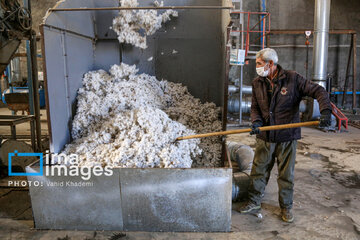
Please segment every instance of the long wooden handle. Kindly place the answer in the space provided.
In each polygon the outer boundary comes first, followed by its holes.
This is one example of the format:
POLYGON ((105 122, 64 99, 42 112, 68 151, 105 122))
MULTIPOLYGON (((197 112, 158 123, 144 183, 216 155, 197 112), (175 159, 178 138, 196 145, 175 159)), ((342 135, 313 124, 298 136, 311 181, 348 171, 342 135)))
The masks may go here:
MULTIPOLYGON (((175 140, 177 141, 189 139, 198 138, 227 135, 243 133, 251 132, 253 130, 250 128, 246 129, 242 129, 232 130, 217 132, 208 133, 202 134, 179 137, 175 140)), ((315 126, 319 124, 319 121, 308 121, 310 122, 295 123, 278 125, 259 127, 259 130, 262 131, 278 130, 282 129, 295 128, 309 126, 315 126)))

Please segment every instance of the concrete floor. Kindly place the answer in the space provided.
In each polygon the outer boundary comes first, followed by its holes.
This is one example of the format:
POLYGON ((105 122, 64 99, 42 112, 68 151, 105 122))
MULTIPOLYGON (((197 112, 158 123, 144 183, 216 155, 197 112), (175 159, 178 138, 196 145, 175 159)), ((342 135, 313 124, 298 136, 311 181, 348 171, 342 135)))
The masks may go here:
MULTIPOLYGON (((272 176, 268 185, 262 205, 262 220, 252 215, 241 215, 236 211, 240 203, 233 203, 232 222, 232 233, 176 233, 122 232, 64 231, 41 231, 33 229, 33 224, 31 206, 27 188, 11 188, 7 187, 4 179, 0 180, 0 239, 77 239, 81 240, 100 239, 360 239, 360 129, 349 127, 348 132, 336 133, 325 133, 312 128, 303 128, 303 137, 298 144, 295 178, 294 210, 295 220, 292 224, 283 223, 279 217, 280 212, 278 206, 277 198, 276 167, 273 169, 272 176)), ((254 147, 255 138, 246 134, 228 136, 229 141, 236 141, 254 147)), ((25 124, 18 128, 18 134, 28 134, 28 128, 25 124)), ((0 135, 7 134, 8 129, 0 129, 0 135)), ((46 135, 46 123, 42 122, 43 132, 46 135)), ((0 108, 0 114, 4 114, 6 110, 0 108)))

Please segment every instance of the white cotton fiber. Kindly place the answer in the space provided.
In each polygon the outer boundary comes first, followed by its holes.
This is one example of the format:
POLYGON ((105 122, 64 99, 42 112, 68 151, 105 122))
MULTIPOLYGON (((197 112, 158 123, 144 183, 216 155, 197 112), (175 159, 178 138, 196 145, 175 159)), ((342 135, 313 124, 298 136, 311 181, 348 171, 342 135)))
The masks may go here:
POLYGON ((74 141, 65 147, 64 153, 68 154, 75 153, 80 155, 82 165, 92 166, 101 164, 106 165, 124 167, 174 167, 178 168, 201 167, 216 167, 220 165, 221 151, 221 142, 219 137, 215 137, 174 142, 177 137, 221 130, 221 124, 219 120, 219 109, 212 103, 202 103, 191 95, 185 86, 167 81, 159 81, 153 76, 146 74, 138 74, 135 65, 120 64, 122 65, 113 65, 108 73, 103 70, 87 72, 83 79, 83 87, 79 89, 77 100, 78 108, 72 126, 72 136, 74 141))
MULTIPOLYGON (((158 12, 155 10, 119 10, 119 16, 113 19, 113 24, 112 29, 117 33, 119 42, 122 43, 127 43, 143 49, 147 48, 146 40, 146 36, 153 35, 157 30, 161 28, 161 24, 171 20, 171 17, 177 17, 178 15, 177 11, 172 10, 168 10, 158 15, 158 12)), ((121 6, 124 7, 137 7, 138 5, 137 0, 120 0, 121 6)), ((163 6, 163 2, 159 3, 160 2, 156 1, 154 3, 155 6, 163 6)))

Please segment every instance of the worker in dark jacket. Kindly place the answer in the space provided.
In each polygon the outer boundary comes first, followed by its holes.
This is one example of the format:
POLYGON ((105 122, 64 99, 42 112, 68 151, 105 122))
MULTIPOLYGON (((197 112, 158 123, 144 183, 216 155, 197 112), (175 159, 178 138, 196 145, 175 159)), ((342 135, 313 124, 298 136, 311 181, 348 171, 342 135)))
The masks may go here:
POLYGON ((316 99, 319 103, 321 114, 319 127, 329 127, 331 124, 331 115, 332 109, 328 95, 323 87, 310 81, 305 79, 300 75, 294 71, 287 71, 277 64, 278 58, 276 51, 267 47, 256 54, 256 71, 259 76, 253 80, 252 87, 252 101, 251 110, 252 132, 249 134, 257 134, 257 140, 255 154, 252 168, 250 176, 251 181, 249 189, 249 201, 239 209, 241 213, 248 213, 260 209, 261 200, 276 158, 277 159, 278 171, 279 204, 281 209, 281 217, 286 222, 292 222, 294 218, 291 210, 293 203, 294 171, 296 152, 297 140, 301 138, 301 129, 297 128, 260 132, 259 127, 273 125, 296 123, 300 122, 299 113, 299 108, 300 102, 304 96, 309 96, 316 99))

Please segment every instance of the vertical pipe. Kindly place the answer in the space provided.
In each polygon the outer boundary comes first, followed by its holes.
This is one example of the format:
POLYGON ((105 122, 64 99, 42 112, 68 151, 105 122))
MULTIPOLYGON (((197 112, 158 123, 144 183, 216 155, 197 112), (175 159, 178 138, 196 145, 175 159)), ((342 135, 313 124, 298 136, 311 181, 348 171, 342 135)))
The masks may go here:
MULTIPOLYGON (((230 52, 231 46, 230 41, 230 37, 231 27, 233 26, 228 26, 227 29, 226 39, 225 52, 225 70, 224 83, 224 87, 223 92, 224 90, 224 96, 222 114, 222 131, 226 130, 227 126, 227 122, 228 106, 227 108, 228 102, 228 94, 229 96, 228 89, 229 78, 230 60, 230 52)), ((222 138, 222 152, 221 156, 222 161, 225 165, 226 161, 227 163, 226 158, 230 156, 228 155, 225 140, 225 138, 222 138)))
MULTIPOLYGON (((34 107, 33 92, 32 79, 31 58, 30 41, 28 40, 26 40, 26 45, 27 63, 27 81, 29 93, 29 110, 31 115, 33 115, 35 114, 34 107)), ((23 4, 25 8, 27 8, 31 13, 31 4, 29 0, 23 0, 23 4)), ((35 150, 34 148, 33 150, 35 150)))
MULTIPOLYGON (((241 66, 241 68, 240 75, 241 73, 240 80, 240 85, 239 100, 240 104, 242 102, 243 86, 243 66, 241 66)), ((242 115, 243 109, 242 111, 242 106, 243 105, 239 104, 239 125, 243 124, 242 123, 242 115)))
POLYGON ((30 42, 28 39, 26 42, 27 66, 28 78, 27 80, 29 92, 29 106, 30 114, 33 115, 34 115, 33 93, 32 78, 31 60, 30 42))
POLYGON ((307 43, 306 48, 306 61, 305 65, 306 75, 306 79, 308 79, 308 69, 309 55, 309 46, 307 43))
POLYGON ((246 45, 245 56, 247 56, 249 49, 249 41, 250 33, 249 35, 250 28, 250 24, 249 26, 250 22, 250 14, 248 11, 247 15, 248 13, 247 24, 247 30, 246 45))
POLYGON ((36 147, 35 134, 35 128, 34 119, 32 118, 30 122, 30 127, 31 141, 31 145, 34 151, 35 151, 36 147))
MULTIPOLYGON (((242 64, 240 67, 240 86, 239 101, 242 102, 243 85, 243 81, 244 67, 242 64)), ((241 48, 243 51, 244 47, 244 42, 243 44, 244 38, 244 33, 243 35, 244 27, 244 14, 241 13, 240 15, 241 33, 241 48)), ((243 124, 242 123, 242 107, 240 103, 239 108, 239 125, 243 124)), ((240 3, 240 12, 243 12, 243 1, 241 0, 240 3)))
POLYGON ((262 33, 262 48, 265 48, 265 40, 266 30, 265 32, 266 24, 266 17, 263 18, 263 24, 262 22, 263 26, 263 29, 261 35, 262 33))
POLYGON ((11 64, 8 64, 7 69, 6 67, 7 79, 10 89, 10 92, 13 93, 13 88, 11 83, 12 81, 11 70, 12 72, 11 68, 11 64))
MULTIPOLYGON (((222 130, 226 130, 227 120, 228 106, 227 108, 228 102, 228 94, 229 96, 228 89, 229 78, 230 58, 230 48, 231 50, 230 38, 231 26, 228 26, 227 31, 226 39, 225 58, 225 67, 224 86, 224 90, 223 88, 224 94, 224 99, 222 113, 222 130)), ((223 148, 223 156, 225 156, 224 148, 224 145, 223 148)))
POLYGON ((356 38, 356 34, 353 34, 353 52, 353 108, 354 110, 357 106, 356 99, 356 79, 357 81, 356 72, 356 61, 357 55, 356 50, 357 46, 356 43, 357 43, 356 38))
MULTIPOLYGON (((35 115, 35 125, 33 120, 30 121, 31 137, 31 144, 34 151, 41 151, 41 141, 40 108, 38 86, 37 58, 36 35, 35 33, 31 32, 30 36, 30 40, 26 41, 27 66, 28 78, 27 80, 29 93, 29 110, 31 115, 35 115), (37 138, 37 145, 36 147, 35 140, 35 135, 37 138), (34 133, 36 129, 36 134, 34 133), (33 71, 36 70, 36 72, 33 71), (38 110, 37 108, 38 105, 38 110)), ((31 4, 29 0, 23 0, 24 7, 26 7, 31 13, 31 4)))
POLYGON ((37 147, 37 151, 41 152, 41 135, 40 114, 40 110, 39 93, 38 88, 39 90, 38 83, 38 79, 37 58, 37 52, 36 35, 35 31, 31 31, 30 43, 31 57, 32 77, 33 97, 34 103, 33 101, 35 117, 36 129, 37 147))
MULTIPOLYGON (((261 45, 263 49, 265 45, 265 33, 264 35, 265 29, 265 16, 266 16, 265 14, 261 14, 260 17, 261 20, 262 18, 262 23, 260 23, 260 28, 261 34, 260 32, 261 38, 260 38, 261 40, 261 45)), ((260 12, 265 12, 267 11, 266 6, 266 0, 260 0, 260 12)))
MULTIPOLYGON (((244 49, 244 23, 245 19, 244 17, 244 13, 240 13, 240 25, 241 29, 239 30, 241 30, 240 35, 241 33, 241 49, 244 49)), ((240 3, 240 12, 243 12, 243 1, 241 0, 240 3)))
MULTIPOLYGON (((12 79, 12 75, 11 73, 12 71, 11 64, 8 64, 7 68, 6 69, 7 77, 8 77, 7 79, 10 90, 10 93, 13 93, 12 79)), ((15 115, 15 111, 11 111, 12 115, 15 115)), ((5 88, 4 91, 6 90, 5 88)))
POLYGON ((11 138, 15 140, 16 138, 16 126, 14 125, 12 125, 10 126, 11 130, 11 138))
POLYGON ((330 8, 331 0, 315 0, 314 28, 314 38, 313 61, 313 68, 312 77, 313 81, 317 83, 325 88, 326 87, 327 69, 328 47, 329 35, 329 26, 330 8))
POLYGON ((52 146, 53 139, 52 136, 51 120, 50 115, 50 108, 49 101, 48 88, 47 77, 46 58, 45 46, 44 31, 44 26, 45 25, 41 24, 39 30, 40 28, 41 38, 41 49, 42 53, 41 54, 43 57, 43 62, 42 60, 43 66, 44 81, 45 91, 45 98, 46 104, 45 102, 46 108, 47 122, 49 138, 50 142, 50 146, 52 146))

